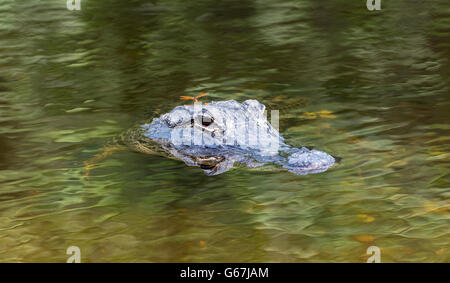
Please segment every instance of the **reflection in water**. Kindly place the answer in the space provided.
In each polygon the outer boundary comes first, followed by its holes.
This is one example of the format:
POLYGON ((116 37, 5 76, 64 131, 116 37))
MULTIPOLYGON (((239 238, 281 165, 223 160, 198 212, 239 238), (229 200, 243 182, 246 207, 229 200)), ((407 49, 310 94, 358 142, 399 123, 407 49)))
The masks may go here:
POLYGON ((449 209, 449 62, 447 1, 384 1, 382 11, 367 11, 364 1, 300 1, 189 1, 118 1, 88 0, 80 11, 67 11, 64 0, 40 2, 4 0, 0 5, 0 151, 0 261, 46 261, 65 262, 67 246, 75 245, 81 248, 83 262, 114 261, 366 261, 366 248, 372 245, 380 246, 382 261, 449 261, 448 213, 449 209), (188 168, 181 162, 158 156, 139 154, 129 150, 115 152, 98 163, 87 178, 83 177, 83 162, 100 153, 103 146, 137 124, 166 113, 179 104, 179 95, 193 95, 209 91, 211 101, 257 99, 272 109, 280 109, 280 129, 287 143, 296 147, 307 146, 343 157, 342 163, 323 174, 298 176, 285 172, 241 168, 213 177, 203 176, 198 168, 188 168))

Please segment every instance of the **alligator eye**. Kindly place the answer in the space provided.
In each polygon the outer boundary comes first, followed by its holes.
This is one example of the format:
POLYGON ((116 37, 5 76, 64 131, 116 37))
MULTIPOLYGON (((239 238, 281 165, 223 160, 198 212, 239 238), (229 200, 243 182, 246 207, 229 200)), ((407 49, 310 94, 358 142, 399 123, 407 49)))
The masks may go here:
POLYGON ((213 123, 213 119, 212 117, 202 116, 202 125, 206 127, 207 127, 213 123))

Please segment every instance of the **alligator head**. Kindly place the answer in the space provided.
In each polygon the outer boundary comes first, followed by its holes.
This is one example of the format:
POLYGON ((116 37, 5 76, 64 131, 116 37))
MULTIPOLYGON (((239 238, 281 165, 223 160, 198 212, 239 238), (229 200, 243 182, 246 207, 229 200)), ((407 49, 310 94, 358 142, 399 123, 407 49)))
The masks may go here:
POLYGON ((146 137, 157 142, 174 157, 183 161, 190 166, 198 166, 208 175, 216 175, 227 171, 233 167, 236 162, 252 167, 260 166, 270 162, 280 165, 293 173, 302 175, 310 173, 316 173, 325 171, 334 164, 334 158, 323 152, 315 150, 310 150, 304 147, 299 149, 291 147, 284 143, 284 139, 279 133, 267 120, 265 113, 265 106, 256 100, 250 100, 240 103, 233 100, 214 102, 207 105, 196 103, 192 105, 178 106, 168 113, 156 118, 149 124, 144 124, 142 128, 146 137))

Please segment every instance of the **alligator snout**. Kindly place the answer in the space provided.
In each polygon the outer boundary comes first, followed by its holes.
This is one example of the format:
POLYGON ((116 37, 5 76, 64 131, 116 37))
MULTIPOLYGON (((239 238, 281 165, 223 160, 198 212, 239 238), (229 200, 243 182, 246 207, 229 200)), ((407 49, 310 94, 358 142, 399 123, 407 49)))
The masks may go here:
POLYGON ((284 168, 288 169, 289 171, 293 173, 302 175, 312 173, 319 173, 325 171, 330 167, 334 165, 335 159, 330 155, 324 152, 316 150, 310 150, 304 147, 303 147, 289 156, 288 155, 287 161, 282 164, 284 168))

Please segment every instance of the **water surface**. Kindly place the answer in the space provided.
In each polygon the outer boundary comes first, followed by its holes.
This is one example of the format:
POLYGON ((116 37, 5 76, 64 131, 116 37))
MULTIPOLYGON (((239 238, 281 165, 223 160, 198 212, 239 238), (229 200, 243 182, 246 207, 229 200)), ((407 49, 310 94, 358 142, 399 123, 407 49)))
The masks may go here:
POLYGON ((68 11, 64 0, 28 1, 2 0, 0 8, 0 262, 66 262, 66 248, 73 245, 80 247, 82 262, 366 262, 366 249, 373 245, 380 247, 382 262, 449 262, 450 154, 449 36, 450 22, 448 1, 382 1, 382 10, 369 12, 364 1, 270 1, 266 0, 194 1, 82 1, 82 11, 68 11), (341 163, 324 173, 299 176, 286 172, 238 167, 219 176, 207 177, 197 168, 189 168, 183 162, 144 154, 113 146, 120 135, 143 121, 160 115, 181 104, 180 95, 193 95, 210 92, 205 101, 258 99, 270 110, 280 110, 280 131, 290 145, 312 147, 342 158, 341 163), (87 177, 85 162, 102 153, 104 157, 96 159, 87 177))

